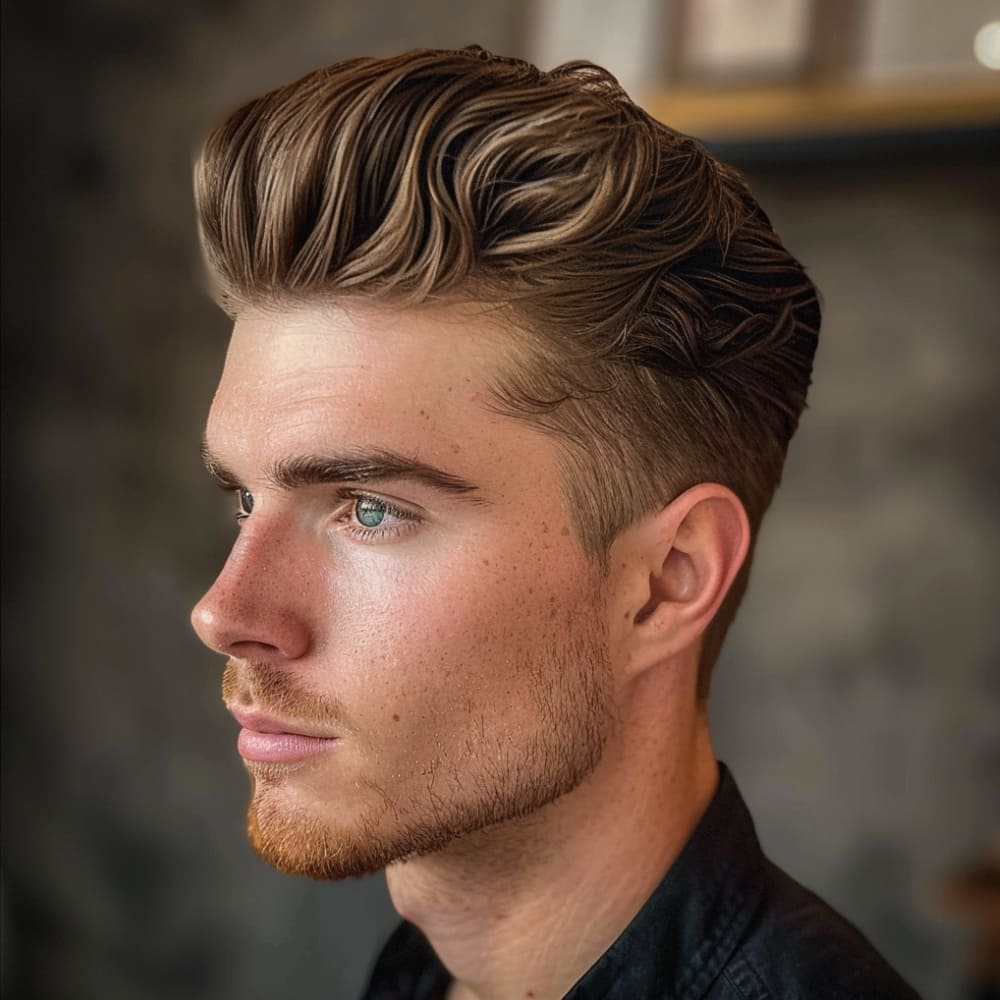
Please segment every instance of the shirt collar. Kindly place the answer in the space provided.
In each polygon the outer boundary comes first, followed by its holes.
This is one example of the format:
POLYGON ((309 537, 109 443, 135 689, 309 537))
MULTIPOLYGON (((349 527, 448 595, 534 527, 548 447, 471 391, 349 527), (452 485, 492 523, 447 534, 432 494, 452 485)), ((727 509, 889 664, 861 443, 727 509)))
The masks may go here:
POLYGON ((658 887, 622 934, 566 995, 566 1000, 621 1000, 647 995, 700 998, 728 960, 753 917, 763 885, 765 863, 750 814, 728 769, 721 762, 719 786, 706 812, 658 887))
MULTIPOLYGON (((659 885, 617 940, 568 992, 564 1000, 632 1000, 639 996, 667 996, 690 1000, 703 996, 735 949, 752 919, 763 888, 765 861, 748 810, 726 765, 719 763, 719 787, 701 820, 659 885)), ((366 1000, 401 997, 431 1000, 444 996, 450 976, 418 929, 404 922, 392 936, 376 966, 366 1000)))

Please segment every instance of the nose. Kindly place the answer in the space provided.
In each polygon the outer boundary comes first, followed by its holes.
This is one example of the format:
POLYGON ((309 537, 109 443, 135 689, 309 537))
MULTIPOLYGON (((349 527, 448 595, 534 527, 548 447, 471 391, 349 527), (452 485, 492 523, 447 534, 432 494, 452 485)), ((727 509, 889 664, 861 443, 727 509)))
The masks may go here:
POLYGON ((191 619, 194 630, 205 645, 223 654, 243 659, 276 660, 297 659, 309 651, 311 636, 306 608, 308 590, 294 567, 294 561, 278 539, 247 525, 241 531, 223 569, 211 587, 192 610, 191 619))

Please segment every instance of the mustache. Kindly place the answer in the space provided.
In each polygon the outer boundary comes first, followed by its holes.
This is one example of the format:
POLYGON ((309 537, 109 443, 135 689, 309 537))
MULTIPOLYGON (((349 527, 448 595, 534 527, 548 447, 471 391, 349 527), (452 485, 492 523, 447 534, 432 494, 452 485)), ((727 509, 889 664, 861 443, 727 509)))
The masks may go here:
POLYGON ((342 704, 335 698, 303 690, 290 672, 263 661, 239 660, 231 657, 226 663, 222 678, 222 699, 228 705, 236 705, 255 709, 288 722, 306 723, 343 730, 345 726, 345 714, 342 704))

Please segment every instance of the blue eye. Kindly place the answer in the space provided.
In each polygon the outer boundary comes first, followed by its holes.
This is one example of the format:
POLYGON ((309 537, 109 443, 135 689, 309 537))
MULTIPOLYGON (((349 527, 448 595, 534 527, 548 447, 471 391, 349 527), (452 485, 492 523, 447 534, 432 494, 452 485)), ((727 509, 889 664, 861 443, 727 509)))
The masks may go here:
POLYGON ((355 513, 358 521, 366 527, 376 527, 382 523, 389 510, 386 503, 375 498, 363 497, 356 500, 355 513))
POLYGON ((340 523, 346 533, 363 542, 390 541, 416 530, 423 520, 419 514, 402 508, 387 500, 371 495, 349 491, 346 496, 350 499, 350 506, 342 512, 340 523))

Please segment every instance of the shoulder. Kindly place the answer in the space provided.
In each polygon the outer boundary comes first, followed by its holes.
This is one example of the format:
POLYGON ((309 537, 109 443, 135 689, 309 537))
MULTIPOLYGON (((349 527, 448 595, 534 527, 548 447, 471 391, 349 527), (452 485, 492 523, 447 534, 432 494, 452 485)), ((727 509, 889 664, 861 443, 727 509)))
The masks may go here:
POLYGON ((757 912, 739 945, 731 955, 708 997, 745 1000, 825 1000, 919 1000, 918 995, 891 967, 856 927, 771 862, 765 861, 764 889, 757 912))

